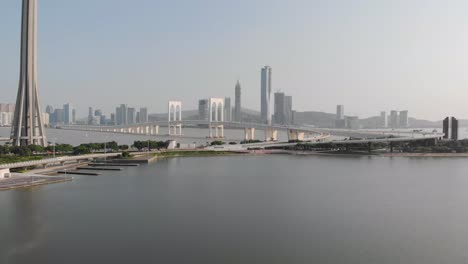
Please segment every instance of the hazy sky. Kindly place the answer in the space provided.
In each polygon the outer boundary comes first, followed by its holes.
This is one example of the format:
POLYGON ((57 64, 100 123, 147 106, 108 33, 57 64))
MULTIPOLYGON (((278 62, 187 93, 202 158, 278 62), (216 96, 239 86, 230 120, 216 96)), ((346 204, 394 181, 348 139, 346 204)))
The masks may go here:
MULTIPOLYGON (((60 105, 67 101, 77 106, 79 116, 86 116, 88 106, 101 106, 107 114, 121 103, 137 106, 148 106, 151 112, 165 112, 168 99, 181 99, 186 110, 196 108, 199 98, 233 96, 236 79, 241 81, 244 107, 260 109, 260 69, 264 64, 273 67, 273 88, 293 96, 294 109, 334 112, 336 104, 344 104, 346 113, 366 116, 377 115, 380 110, 408 109, 411 116, 436 120, 448 114, 468 119, 468 1, 416 0, 325 0, 321 1, 271 0, 185 0, 160 1, 156 0, 39 0, 39 79, 42 104, 60 105)), ((0 0, 0 102, 14 102, 17 90, 19 63, 21 0, 0 0)))

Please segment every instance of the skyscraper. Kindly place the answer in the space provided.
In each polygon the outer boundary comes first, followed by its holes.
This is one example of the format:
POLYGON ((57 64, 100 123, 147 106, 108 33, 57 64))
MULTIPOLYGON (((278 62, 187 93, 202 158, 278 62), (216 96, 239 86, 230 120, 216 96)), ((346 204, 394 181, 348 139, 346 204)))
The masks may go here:
POLYGON ((394 110, 393 109, 390 113, 389 126, 392 128, 398 128, 400 123, 399 120, 399 118, 398 111, 394 110))
POLYGON ((127 107, 127 124, 135 124, 136 122, 136 112, 135 108, 133 108, 129 107, 128 109, 127 107))
POLYGON ((71 104, 69 103, 63 105, 64 113, 64 124, 70 124, 74 123, 72 122, 73 118, 72 114, 73 110, 71 104))
POLYGON ((147 123, 148 121, 148 111, 146 107, 141 107, 139 113, 139 123, 147 123))
POLYGON ((91 125, 93 124, 94 120, 94 114, 93 109, 94 108, 90 107, 88 109, 88 124, 91 125))
POLYGON ((458 120, 454 117, 446 117, 443 121, 443 132, 444 136, 443 137, 444 139, 448 139, 457 140, 458 138, 458 120))
POLYGON ((241 110, 242 112, 241 105, 241 86, 239 80, 238 80, 235 87, 235 108, 234 115, 235 121, 240 122, 242 121, 242 115, 241 110))
POLYGON ((336 115, 336 119, 340 120, 344 119, 344 105, 337 105, 336 115))
POLYGON ((386 128, 388 126, 388 122, 386 112, 384 111, 383 110, 380 114, 380 122, 379 126, 383 128, 386 128))
POLYGON ((123 125, 128 124, 127 117, 127 105, 125 104, 121 104, 120 106, 116 108, 116 124, 119 125, 123 125))
POLYGON ((286 124, 292 124, 293 122, 293 115, 292 104, 293 104, 292 100, 292 96, 285 96, 285 97, 284 122, 286 124))
POLYGON ((399 116, 399 127, 401 128, 405 128, 409 126, 408 117, 408 111, 406 110, 404 111, 400 111, 399 116))
POLYGON ((262 68, 261 73, 261 117, 262 121, 268 124, 271 124, 271 107, 270 103, 271 99, 272 84, 271 80, 272 78, 272 71, 271 67, 267 66, 266 66, 262 68))
POLYGON ((281 92, 278 92, 274 94, 274 122, 278 124, 282 124, 284 123, 285 95, 285 94, 281 92))
POLYGON ((337 105, 336 110, 336 114, 335 127, 338 128, 346 128, 347 126, 347 120, 344 115, 344 105, 337 105))
POLYGON ((39 100, 37 74, 37 0, 22 0, 22 14, 21 45, 20 77, 13 123, 11 133, 11 137, 14 146, 24 146, 34 144, 36 145, 47 146, 47 142, 44 127, 43 119, 39 100))

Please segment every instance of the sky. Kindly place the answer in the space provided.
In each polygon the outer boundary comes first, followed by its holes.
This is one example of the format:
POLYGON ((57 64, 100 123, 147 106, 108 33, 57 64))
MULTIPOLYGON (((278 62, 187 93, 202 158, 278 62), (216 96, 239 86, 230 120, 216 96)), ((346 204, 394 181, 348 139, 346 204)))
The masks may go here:
MULTIPOLYGON (((184 109, 197 109, 198 99, 212 97, 233 97, 236 80, 241 81, 243 107, 260 110, 260 70, 265 64, 272 67, 273 89, 293 96, 293 110, 335 112, 337 104, 345 104, 345 114, 365 117, 378 115, 380 111, 409 110, 410 116, 437 121, 448 115, 468 119, 468 15, 468 1, 460 0, 244 0, 174 0, 170 1, 148 0, 39 0, 38 18, 39 91, 44 108, 47 104, 58 106, 68 102, 76 106, 79 116, 86 116, 88 106, 101 108, 107 114, 122 102, 134 107, 147 106, 150 112, 166 112, 168 100, 182 100, 184 109)), ((21 0, 0 0, 0 102, 14 102, 18 86, 21 4, 21 0)))

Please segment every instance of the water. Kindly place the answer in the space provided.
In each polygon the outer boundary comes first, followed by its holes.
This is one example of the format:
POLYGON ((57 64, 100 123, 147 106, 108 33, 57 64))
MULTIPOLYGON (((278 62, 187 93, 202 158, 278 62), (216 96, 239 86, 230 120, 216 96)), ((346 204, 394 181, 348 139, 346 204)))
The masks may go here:
POLYGON ((439 158, 336 157, 271 155, 267 156, 235 156, 176 158, 162 160, 154 164, 127 168, 120 172, 106 172, 100 177, 76 176, 73 182, 45 186, 32 189, 0 192, 0 263, 294 263, 389 263, 430 263, 468 263, 468 162, 462 158, 439 158))

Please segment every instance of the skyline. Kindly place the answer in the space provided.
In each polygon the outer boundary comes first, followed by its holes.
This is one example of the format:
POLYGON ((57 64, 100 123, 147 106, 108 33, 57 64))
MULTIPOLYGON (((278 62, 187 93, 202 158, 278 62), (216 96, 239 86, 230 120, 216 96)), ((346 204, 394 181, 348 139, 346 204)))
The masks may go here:
MULTIPOLYGON (((463 119, 467 118, 463 89, 466 83, 463 71, 468 65, 468 53, 465 49, 468 38, 460 33, 468 21, 461 12, 468 4, 454 1, 449 4, 426 1, 407 3, 400 1, 385 2, 357 1, 352 5, 343 1, 320 2, 296 1, 286 4, 274 1, 270 6, 262 5, 262 1, 230 3, 206 1, 182 5, 139 0, 137 5, 117 1, 111 8, 115 16, 100 17, 110 1, 72 3, 41 0, 39 7, 39 61, 42 107, 69 102, 77 107, 79 117, 86 112, 88 105, 102 105, 103 111, 109 112, 120 103, 138 106, 148 106, 149 113, 163 112, 168 100, 179 99, 183 101, 186 109, 196 109, 199 97, 234 97, 233 86, 239 78, 243 89, 243 104, 246 108, 260 110, 260 68, 269 64, 275 71, 272 92, 282 91, 294 97, 295 110, 333 112, 337 104, 345 104, 349 114, 364 117, 377 115, 382 110, 410 110, 413 116, 421 119, 440 120, 447 115, 453 115, 463 119), (264 21, 265 13, 279 17, 274 22, 264 21), (265 8, 267 12, 258 12, 258 8, 265 8), (425 99, 425 104, 418 104, 421 98, 425 99), (129 33, 123 39, 121 32, 129 33), (93 29, 89 25, 98 23, 93 29)), ((0 52, 0 70, 4 73, 0 78, 0 85, 6 102, 15 102, 19 64, 20 2, 8 1, 0 12, 0 30, 4 38, 0 52)))

